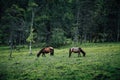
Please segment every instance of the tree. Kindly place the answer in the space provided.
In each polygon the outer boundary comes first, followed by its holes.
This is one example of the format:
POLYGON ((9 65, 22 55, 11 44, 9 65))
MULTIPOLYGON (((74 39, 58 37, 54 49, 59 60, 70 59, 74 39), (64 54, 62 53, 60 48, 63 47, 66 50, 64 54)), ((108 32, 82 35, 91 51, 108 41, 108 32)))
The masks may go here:
POLYGON ((28 36, 27 40, 30 44, 29 45, 29 52, 31 56, 32 52, 32 47, 31 49, 32 45, 32 42, 34 42, 33 38, 34 39, 33 27, 35 14, 34 15, 35 10, 34 12, 35 8, 35 7, 39 6, 31 0, 30 0, 28 6, 29 4, 29 6, 28 10, 31 11, 31 17, 32 15, 31 20, 30 31, 29 38, 28 36))
POLYGON ((50 39, 50 44, 55 47, 59 47, 65 44, 66 43, 66 39, 67 39, 64 34, 64 31, 62 29, 56 28, 52 31, 51 41, 50 39))
POLYGON ((118 22, 117 35, 117 41, 120 41, 120 8, 118 8, 118 22))
POLYGON ((5 28, 8 29, 5 31, 8 31, 9 36, 7 36, 7 38, 10 37, 8 38, 10 39, 5 39, 8 40, 10 47, 10 57, 12 57, 12 49, 16 49, 16 46, 18 43, 19 45, 22 40, 20 36, 18 35, 22 34, 18 32, 24 32, 22 25, 23 26, 24 25, 23 20, 23 15, 22 17, 24 10, 25 9, 20 8, 16 5, 12 5, 11 7, 6 10, 6 13, 4 17, 1 18, 9 23, 6 24, 6 22, 3 27, 7 26, 9 28, 5 28))
POLYGON ((34 30, 31 26, 30 33, 27 39, 26 38, 27 42, 29 42, 30 43, 29 48, 29 52, 31 56, 32 52, 32 47, 31 49, 32 45, 32 41, 34 44, 35 41, 34 40, 36 37, 35 33, 33 32, 34 30))
POLYGON ((93 42, 97 42, 120 41, 120 37, 119 16, 119 1, 115 0, 13 0, 15 1, 7 0, 1 0, 1 7, 0 12, 1 10, 0 17, 0 44, 6 44, 9 40, 7 39, 11 33, 14 34, 13 38, 16 43, 19 44, 25 44, 26 38, 31 35, 32 28, 33 29, 34 29, 33 34, 35 34, 34 32, 36 32, 38 36, 36 41, 39 43, 45 43, 49 45, 50 45, 51 38, 54 33, 52 31, 57 28, 62 29, 64 33, 64 37, 69 38, 70 38, 75 42, 88 42, 86 41, 93 42), (5 33, 8 32, 10 33, 5 33))

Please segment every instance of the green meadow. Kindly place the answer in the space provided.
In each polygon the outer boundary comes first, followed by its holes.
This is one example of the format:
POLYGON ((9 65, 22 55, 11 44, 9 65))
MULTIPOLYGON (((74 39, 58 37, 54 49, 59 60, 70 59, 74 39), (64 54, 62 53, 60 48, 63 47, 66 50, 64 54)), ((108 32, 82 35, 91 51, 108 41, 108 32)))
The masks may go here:
POLYGON ((21 51, 13 50, 12 58, 9 58, 9 54, 10 52, 9 47, 4 46, 0 47, 0 80, 120 80, 120 43, 83 43, 82 45, 78 44, 77 46, 81 47, 86 53, 86 57, 83 57, 81 53, 81 57, 77 57, 79 56, 75 53, 72 54, 71 58, 68 57, 69 48, 73 46, 72 45, 64 46, 59 48, 55 48, 55 51, 54 56, 50 56, 49 54, 46 54, 46 57, 45 57, 39 56, 41 57, 37 58, 36 57, 37 52, 43 47, 37 48, 32 48, 33 55, 30 56, 28 52, 30 52, 29 51, 27 47, 19 49, 21 51))

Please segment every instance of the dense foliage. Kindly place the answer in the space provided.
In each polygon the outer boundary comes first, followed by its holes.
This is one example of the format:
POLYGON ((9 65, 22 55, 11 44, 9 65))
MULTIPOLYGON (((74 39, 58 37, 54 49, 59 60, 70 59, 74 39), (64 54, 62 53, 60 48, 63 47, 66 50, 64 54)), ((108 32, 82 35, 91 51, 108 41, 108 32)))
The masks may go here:
POLYGON ((19 44, 25 44, 27 39, 31 32, 30 32, 31 27, 33 28, 33 32, 31 33, 35 34, 34 42, 38 43, 44 43, 48 45, 50 45, 59 46, 64 44, 67 43, 67 39, 71 39, 75 42, 103 42, 120 41, 120 9, 119 0, 1 0, 0 3, 0 8, 1 6, 0 13, 0 44, 8 44, 8 42, 12 41, 12 43, 19 44), (58 30, 56 33, 56 29, 58 30))

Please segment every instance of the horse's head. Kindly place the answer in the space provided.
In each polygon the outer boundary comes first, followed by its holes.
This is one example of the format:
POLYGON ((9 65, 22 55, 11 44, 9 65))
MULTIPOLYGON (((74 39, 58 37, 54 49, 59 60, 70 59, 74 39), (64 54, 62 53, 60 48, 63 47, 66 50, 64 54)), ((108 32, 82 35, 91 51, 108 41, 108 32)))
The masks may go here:
POLYGON ((83 55, 85 58, 86 53, 84 51, 83 55))
POLYGON ((50 47, 50 55, 53 56, 54 54, 54 48, 52 47, 50 47))
POLYGON ((38 58, 43 51, 43 49, 41 49, 37 54, 37 56, 38 58))
POLYGON ((80 47, 80 50, 83 54, 84 58, 86 54, 86 53, 87 52, 83 51, 80 47))

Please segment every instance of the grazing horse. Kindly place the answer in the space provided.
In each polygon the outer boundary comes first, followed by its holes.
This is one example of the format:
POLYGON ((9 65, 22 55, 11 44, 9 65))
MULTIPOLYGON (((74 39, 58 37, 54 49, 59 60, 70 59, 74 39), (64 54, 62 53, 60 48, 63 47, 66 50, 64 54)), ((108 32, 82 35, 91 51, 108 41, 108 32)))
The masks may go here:
POLYGON ((54 48, 52 47, 44 47, 46 48, 42 48, 37 54, 37 58, 38 57, 42 54, 42 56, 45 56, 45 54, 50 53, 51 56, 55 55, 54 54, 54 48))
POLYGON ((81 48, 77 47, 73 47, 69 49, 69 57, 71 57, 72 52, 77 53, 78 53, 78 58, 80 55, 80 53, 81 51, 84 57, 86 54, 81 48))

